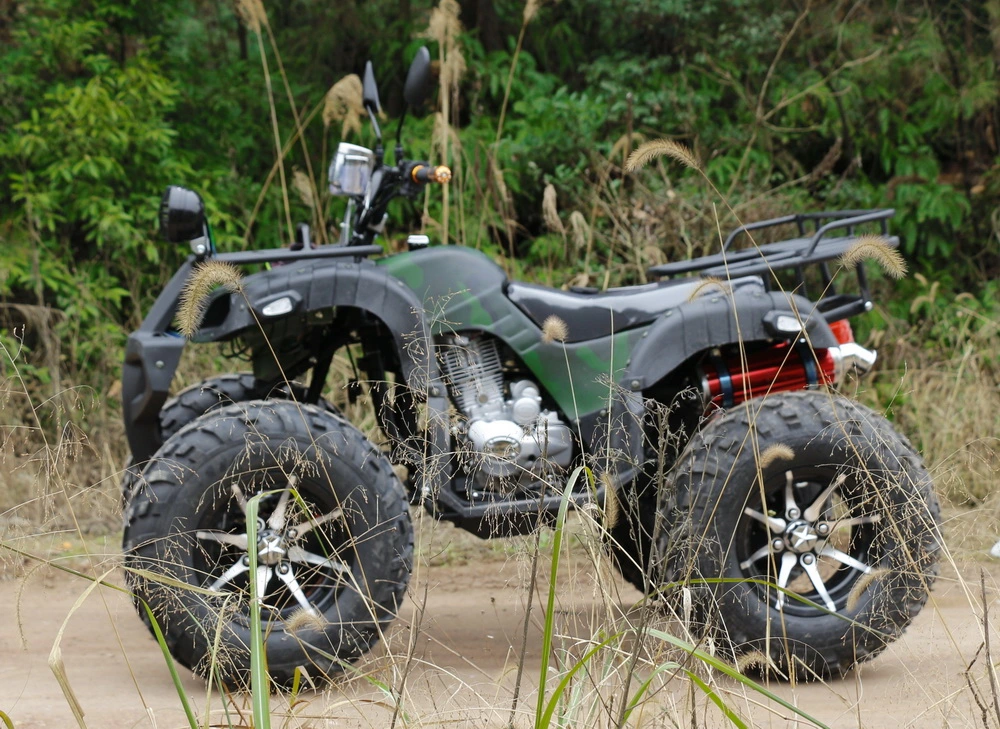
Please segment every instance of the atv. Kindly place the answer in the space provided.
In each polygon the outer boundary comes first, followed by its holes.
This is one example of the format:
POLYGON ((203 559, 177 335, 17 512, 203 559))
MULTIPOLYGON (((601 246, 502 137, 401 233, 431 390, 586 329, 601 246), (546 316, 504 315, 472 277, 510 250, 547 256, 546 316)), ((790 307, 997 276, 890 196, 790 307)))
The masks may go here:
MULTIPOLYGON (((329 169, 330 191, 348 199, 339 242, 314 246, 304 225, 293 248, 219 253, 198 193, 172 185, 164 194, 159 215, 164 238, 192 249, 127 343, 122 384, 124 418, 132 459, 123 482, 125 566, 138 605, 149 604, 175 660, 195 671, 217 670, 225 682, 245 682, 250 668, 251 594, 259 602, 268 670, 278 684, 291 684, 298 666, 315 676, 330 676, 372 648, 401 605, 414 552, 411 504, 484 538, 525 533, 551 522, 563 499, 602 515, 607 548, 623 576, 644 593, 686 602, 689 628, 734 661, 744 654, 763 655, 769 669, 786 674, 797 666, 816 676, 839 675, 881 651, 905 629, 927 600, 939 556, 939 509, 927 471, 911 444, 882 416, 837 392, 849 374, 864 375, 877 355, 854 341, 849 319, 872 309, 865 266, 842 258, 868 233, 895 247, 886 209, 796 214, 741 226, 727 236, 719 254, 652 267, 648 284, 611 289, 556 289, 512 280, 484 253, 411 235, 406 251, 387 255, 377 242, 389 202, 449 181, 448 168, 406 159, 398 132, 393 166, 387 162, 378 125, 379 97, 370 62, 363 80, 364 102, 379 141, 374 150, 340 143, 329 169), (252 371, 211 377, 170 397, 171 384, 187 342, 221 344, 252 371), (198 328, 189 338, 178 334, 178 303, 214 261, 257 271, 206 295, 198 328), (381 435, 364 434, 326 399, 331 362, 340 352, 356 370, 347 394, 370 401, 381 435), (776 238, 790 227, 793 236, 757 246, 754 236, 776 238), (592 479, 568 479, 578 465, 588 466, 592 479), (844 273, 855 283, 838 292, 834 279, 844 273)), ((409 70, 403 95, 410 109, 421 105, 432 89, 430 55, 422 48, 409 70)))

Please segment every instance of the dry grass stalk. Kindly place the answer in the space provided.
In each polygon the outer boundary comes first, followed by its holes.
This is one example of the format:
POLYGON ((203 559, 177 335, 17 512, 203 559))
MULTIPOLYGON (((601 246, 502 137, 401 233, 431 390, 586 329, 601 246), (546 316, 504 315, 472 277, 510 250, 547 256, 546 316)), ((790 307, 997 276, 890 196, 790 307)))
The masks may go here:
POLYGON ((874 582, 889 574, 891 570, 885 569, 876 569, 861 576, 852 588, 848 596, 846 604, 846 609, 849 613, 855 611, 859 604, 861 597, 867 588, 874 582))
POLYGON ((545 319, 542 329, 542 340, 546 343, 551 343, 555 341, 564 342, 568 336, 568 328, 565 322, 559 316, 551 315, 545 319))
POLYGON ((323 113, 323 125, 328 128, 333 121, 342 121, 341 137, 345 138, 349 132, 360 133, 362 128, 362 120, 365 113, 363 102, 363 89, 361 80, 355 73, 343 77, 330 88, 325 98, 323 113))
POLYGON ((231 264, 214 260, 210 260, 203 263, 193 271, 181 294, 177 315, 178 329, 185 337, 192 337, 199 328, 207 306, 209 296, 216 287, 221 286, 234 293, 241 290, 242 273, 231 264))
POLYGON ((457 40, 463 29, 460 19, 461 8, 457 0, 441 0, 437 7, 433 9, 428 27, 423 35, 439 43, 442 53, 439 77, 442 95, 450 95, 455 89, 466 69, 465 59, 457 40))
MULTIPOLYGON (((459 19, 461 8, 457 0, 440 0, 438 6, 433 9, 428 27, 423 35, 436 41, 439 46, 440 113, 443 123, 434 136, 442 164, 452 164, 456 176, 459 172, 460 156, 449 157, 450 127, 453 111, 457 109, 459 99, 458 84, 466 68, 465 60, 457 39, 463 29, 459 19)), ((448 185, 442 187, 442 205, 441 226, 443 243, 449 243, 450 193, 448 185)), ((462 215, 461 198, 459 198, 459 213, 460 221, 462 215)), ((425 196, 425 215, 427 208, 427 200, 425 196)))
POLYGON ((557 195, 554 187, 551 183, 546 185, 543 194, 543 198, 542 209, 544 222, 550 231, 558 233, 564 237, 567 233, 558 213, 557 200, 557 195))
POLYGON ((669 157, 694 170, 700 170, 701 166, 691 150, 686 146, 674 140, 663 139, 646 142, 632 152, 625 164, 625 171, 634 172, 644 167, 652 161, 663 156, 669 157))
POLYGON ((507 188, 503 172, 498 164, 491 157, 490 166, 492 173, 492 178, 496 193, 499 200, 505 210, 511 202, 511 197, 507 188))
POLYGON ((856 241, 841 257, 839 261, 843 267, 850 268, 867 259, 874 260, 882 269, 884 273, 892 278, 901 279, 906 275, 907 266, 901 254, 881 235, 869 234, 858 236, 856 241))
POLYGON ((527 0, 523 12, 523 21, 518 36, 508 75, 503 101, 501 107, 494 144, 498 144, 501 139, 514 75, 522 48, 527 27, 537 12, 543 0, 527 0))
POLYGON ((775 443, 764 450, 760 456, 759 466, 762 471, 768 468, 769 466, 778 461, 792 461, 795 456, 793 449, 788 445, 780 443, 775 443))
POLYGON ((461 150, 461 141, 457 132, 454 127, 446 122, 444 116, 441 112, 437 112, 434 116, 433 130, 432 135, 432 146, 435 151, 444 160, 449 148, 453 149, 456 153, 461 150))

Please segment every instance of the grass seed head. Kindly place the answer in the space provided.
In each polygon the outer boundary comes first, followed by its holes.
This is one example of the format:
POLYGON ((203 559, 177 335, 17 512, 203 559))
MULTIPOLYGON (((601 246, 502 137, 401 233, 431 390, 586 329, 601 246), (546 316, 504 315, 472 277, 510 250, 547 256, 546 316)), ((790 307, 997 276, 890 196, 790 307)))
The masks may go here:
POLYGON ((555 341, 564 342, 568 335, 568 328, 565 322, 559 316, 551 315, 545 319, 542 329, 542 340, 546 343, 550 343, 555 341))
POLYGON ((694 289, 688 297, 687 301, 692 302, 704 294, 710 291, 715 293, 728 294, 729 291, 726 285, 721 279, 714 277, 705 277, 701 283, 694 289))
POLYGON ((606 472, 602 472, 600 476, 604 490, 604 527, 608 530, 614 529, 618 522, 620 510, 617 492, 615 488, 610 475, 606 472))
POLYGON ((454 40, 462 31, 462 25, 459 19, 461 8, 457 0, 441 0, 437 7, 432 10, 428 27, 423 35, 439 43, 447 52, 454 40))
POLYGON ((267 16, 261 0, 237 0, 236 7, 239 16, 248 29, 255 33, 259 34, 262 26, 267 25, 267 16))
POLYGON ((907 266, 902 256, 896 248, 890 245, 884 236, 868 234, 859 236, 856 241, 841 257, 839 263, 846 268, 852 268, 865 259, 871 259, 877 262, 885 274, 896 279, 901 279, 906 275, 907 266))
POLYGON ((652 161, 663 156, 669 157, 694 170, 701 170, 700 165, 693 153, 688 147, 674 140, 663 139, 646 142, 633 151, 625 163, 625 171, 634 172, 644 167, 652 161))
POLYGON ((551 231, 565 236, 566 230, 558 214, 557 199, 557 195, 554 187, 551 183, 546 185, 543 194, 543 202, 542 206, 543 218, 546 225, 551 231))
POLYGON ((762 471, 768 468, 769 466, 778 461, 790 461, 794 459, 795 453, 791 447, 782 443, 775 443, 765 449, 760 456, 759 466, 762 471))
POLYGON ((772 666, 771 658, 760 651, 752 651, 739 656, 736 660, 735 666, 738 671, 743 674, 747 673, 751 668, 768 668, 772 666))
POLYGON ((363 91, 361 79, 355 73, 343 77, 330 88, 325 98, 323 113, 324 126, 329 127, 332 122, 338 120, 342 121, 341 137, 345 138, 349 132, 361 133, 362 119, 365 113, 363 102, 363 91))
POLYGON ((293 172, 293 187, 299 195, 304 204, 310 208, 315 208, 315 203, 312 185, 307 175, 299 169, 295 168, 293 172))
POLYGON ((592 236, 592 232, 583 214, 575 210, 570 213, 569 220, 571 234, 571 238, 574 250, 578 253, 587 249, 592 236))
POLYGON ((183 336, 191 338, 199 328, 207 307, 209 296, 215 288, 221 286, 234 293, 241 290, 242 273, 231 264, 215 260, 208 260, 197 267, 192 273, 181 294, 177 313, 178 329, 183 336))
POLYGON ((541 4, 541 0, 527 0, 523 10, 523 24, 525 25, 529 24, 537 13, 541 4))
POLYGON ((315 612, 303 609, 298 609, 290 616, 285 623, 285 630, 293 635, 297 635, 306 631, 323 631, 326 626, 324 619, 315 612))

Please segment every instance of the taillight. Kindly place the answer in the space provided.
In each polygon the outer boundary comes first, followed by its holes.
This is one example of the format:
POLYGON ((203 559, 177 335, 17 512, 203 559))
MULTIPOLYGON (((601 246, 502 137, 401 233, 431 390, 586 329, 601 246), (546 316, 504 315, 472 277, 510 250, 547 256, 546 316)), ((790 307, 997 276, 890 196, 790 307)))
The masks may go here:
POLYGON ((829 324, 830 329, 840 344, 854 343, 855 341, 852 328, 848 319, 843 319, 829 324))

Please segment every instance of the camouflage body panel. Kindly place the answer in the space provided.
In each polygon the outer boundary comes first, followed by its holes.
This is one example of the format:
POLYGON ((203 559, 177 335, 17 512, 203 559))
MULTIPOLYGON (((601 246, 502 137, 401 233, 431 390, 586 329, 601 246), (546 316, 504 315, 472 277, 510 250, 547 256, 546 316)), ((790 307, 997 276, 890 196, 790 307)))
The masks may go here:
POLYGON ((506 343, 517 355, 568 418, 573 421, 607 408, 615 382, 619 382, 628 364, 631 352, 648 327, 641 327, 587 341, 570 343, 544 342, 540 327, 507 298, 505 291, 508 280, 503 270, 482 252, 457 246, 438 246, 378 259, 377 264, 402 281, 423 301, 424 310, 432 335, 473 331, 489 333, 506 343))

